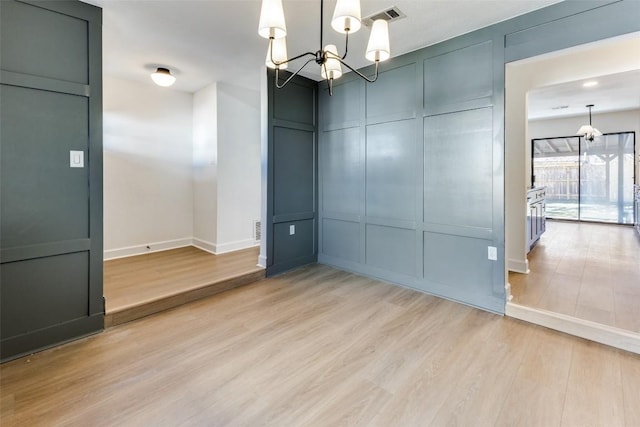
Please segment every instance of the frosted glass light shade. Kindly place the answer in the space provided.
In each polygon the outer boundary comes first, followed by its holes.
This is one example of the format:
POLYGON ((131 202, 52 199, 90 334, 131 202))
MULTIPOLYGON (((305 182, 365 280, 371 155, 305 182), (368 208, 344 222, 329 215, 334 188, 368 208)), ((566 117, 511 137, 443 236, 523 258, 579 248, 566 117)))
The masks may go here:
POLYGON ((176 79, 170 72, 167 68, 158 67, 155 72, 151 74, 152 81, 158 85, 164 87, 169 87, 175 83, 176 79))
POLYGON ((594 137, 602 136, 602 134, 599 130, 595 128, 590 125, 585 125, 581 126, 576 134, 579 135, 587 137, 587 138, 594 137))
POLYGON ((345 32, 353 33, 357 32, 361 26, 361 15, 360 0, 338 0, 334 12, 331 24, 334 30, 340 33, 347 33, 345 32))
MULTIPOLYGON (((274 69, 277 67, 274 62, 282 62, 287 60, 287 55, 286 38, 279 38, 270 41, 265 63, 267 67, 274 69), (273 56, 272 53, 272 48, 273 50, 273 56)), ((280 70, 286 69, 288 67, 288 63, 285 63, 278 66, 280 70)))
POLYGON ((337 48, 335 45, 329 44, 324 49, 328 53, 326 62, 321 68, 321 74, 322 78, 327 79, 339 79, 342 75, 342 71, 340 61, 335 57, 338 57, 337 48))
POLYGON ((262 0, 262 4, 258 31, 259 35, 265 38, 273 38, 278 39, 286 36, 286 24, 282 4, 282 0, 262 0))
POLYGON ((373 23, 366 51, 366 59, 373 62, 379 61, 381 62, 390 58, 390 50, 388 26, 388 22, 381 19, 375 21, 373 23))

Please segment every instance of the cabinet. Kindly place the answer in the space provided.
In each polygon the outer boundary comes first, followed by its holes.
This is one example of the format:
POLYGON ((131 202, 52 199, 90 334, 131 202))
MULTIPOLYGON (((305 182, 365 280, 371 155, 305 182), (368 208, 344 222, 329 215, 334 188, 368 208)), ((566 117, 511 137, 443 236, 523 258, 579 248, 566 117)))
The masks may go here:
POLYGON ((546 200, 545 202, 546 189, 538 187, 527 191, 527 252, 530 251, 537 242, 546 229, 546 200))

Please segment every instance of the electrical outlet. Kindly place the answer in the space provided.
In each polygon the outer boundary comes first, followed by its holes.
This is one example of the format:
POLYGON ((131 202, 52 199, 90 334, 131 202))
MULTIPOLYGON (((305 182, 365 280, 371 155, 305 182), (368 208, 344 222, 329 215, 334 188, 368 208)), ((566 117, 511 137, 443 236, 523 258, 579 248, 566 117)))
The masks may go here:
POLYGON ((295 233, 295 225, 290 225, 289 230, 289 235, 294 235, 295 233))
POLYGON ((497 259, 497 248, 492 246, 488 246, 488 259, 494 261, 498 260, 497 259))

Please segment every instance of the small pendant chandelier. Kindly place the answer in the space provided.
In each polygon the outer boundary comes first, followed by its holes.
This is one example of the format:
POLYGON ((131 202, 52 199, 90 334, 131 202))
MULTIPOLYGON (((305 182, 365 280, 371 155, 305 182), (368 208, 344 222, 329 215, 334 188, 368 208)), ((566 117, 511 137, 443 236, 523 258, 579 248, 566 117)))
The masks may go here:
POLYGON ((600 131, 592 126, 592 117, 591 110, 594 104, 590 104, 585 106, 589 109, 589 125, 584 125, 580 127, 576 134, 582 136, 587 140, 591 142, 595 139, 594 138, 603 135, 600 131))
POLYGON ((343 76, 341 64, 368 82, 375 82, 378 77, 378 63, 387 60, 390 56, 388 25, 387 21, 380 19, 373 22, 372 28, 365 55, 368 60, 375 63, 375 75, 370 78, 361 73, 345 62, 348 50, 349 33, 355 33, 361 26, 361 19, 360 0, 338 0, 336 6, 331 24, 333 29, 339 33, 345 34, 345 46, 344 55, 339 55, 336 45, 330 44, 323 47, 323 0, 320 1, 320 48, 314 52, 306 52, 291 58, 287 58, 286 39, 286 24, 281 0, 262 0, 262 6, 258 32, 260 36, 270 39, 266 59, 266 65, 270 68, 275 69, 275 84, 278 89, 283 88, 292 78, 300 73, 310 62, 314 61, 321 67, 320 74, 327 82, 330 96, 332 94, 333 80, 343 76), (281 84, 279 78, 279 71, 287 68, 289 62, 299 59, 305 57, 310 57, 303 65, 281 84))

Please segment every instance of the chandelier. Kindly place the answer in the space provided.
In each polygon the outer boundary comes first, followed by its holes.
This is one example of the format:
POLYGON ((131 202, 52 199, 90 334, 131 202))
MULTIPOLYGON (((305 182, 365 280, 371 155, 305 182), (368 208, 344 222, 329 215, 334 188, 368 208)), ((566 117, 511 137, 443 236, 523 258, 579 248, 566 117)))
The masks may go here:
POLYGON ((585 106, 589 109, 589 124, 581 126, 576 134, 585 137, 585 139, 591 142, 595 139, 594 138, 603 135, 600 131, 592 126, 592 117, 591 110, 594 104, 590 104, 585 106))
POLYGON ((341 64, 368 82, 375 82, 378 77, 378 63, 387 60, 390 56, 388 25, 387 21, 380 19, 374 21, 372 27, 365 55, 366 59, 375 63, 375 75, 370 78, 361 73, 345 62, 348 51, 349 34, 355 33, 361 26, 361 19, 360 0, 338 0, 336 5, 331 24, 332 28, 339 33, 345 34, 345 42, 344 55, 339 55, 336 45, 330 44, 323 47, 323 0, 320 1, 320 48, 314 52, 309 51, 291 58, 287 58, 286 39, 287 34, 284 14, 281 0, 262 0, 262 5, 258 32, 260 36, 270 39, 266 59, 266 65, 270 68, 275 69, 275 84, 278 89, 282 88, 313 61, 320 66, 320 76, 327 81, 330 96, 332 95, 334 79, 343 76, 341 64), (281 84, 278 72, 287 68, 288 63, 305 57, 310 57, 306 62, 281 84))

